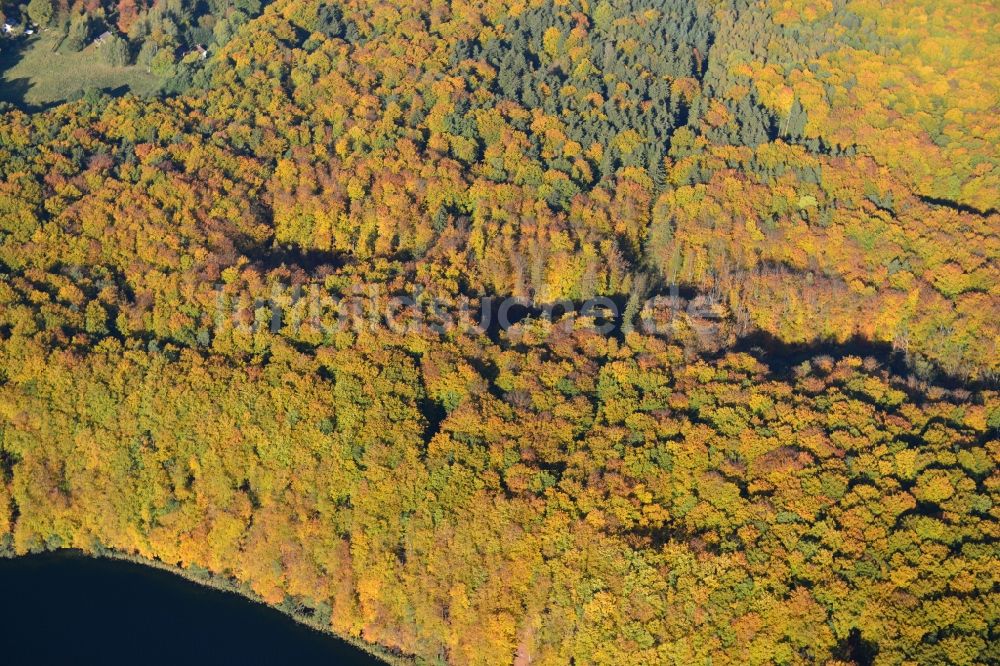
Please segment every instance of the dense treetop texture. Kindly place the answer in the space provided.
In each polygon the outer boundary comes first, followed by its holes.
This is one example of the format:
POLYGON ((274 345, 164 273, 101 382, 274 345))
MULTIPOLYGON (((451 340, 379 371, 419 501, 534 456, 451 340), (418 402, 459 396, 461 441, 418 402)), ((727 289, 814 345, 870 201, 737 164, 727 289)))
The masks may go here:
POLYGON ((424 664, 994 664, 1000 662, 1000 352, 1000 11, 993 0, 694 0, 466 0, 211 2, 31 2, 30 16, 48 7, 50 31, 82 21, 110 30, 124 58, 162 72, 164 92, 151 97, 97 93, 31 114, 8 105, 0 118, 0 550, 9 555, 60 547, 122 552, 215 574, 338 633, 384 648, 391 658, 424 664), (509 329, 396 325, 371 316, 347 325, 315 295, 341 302, 362 295, 378 309, 402 294, 445 310, 468 299, 518 297, 528 315, 509 329), (601 333, 585 311, 547 319, 536 315, 552 303, 579 304, 602 295, 621 308, 612 331, 601 333))

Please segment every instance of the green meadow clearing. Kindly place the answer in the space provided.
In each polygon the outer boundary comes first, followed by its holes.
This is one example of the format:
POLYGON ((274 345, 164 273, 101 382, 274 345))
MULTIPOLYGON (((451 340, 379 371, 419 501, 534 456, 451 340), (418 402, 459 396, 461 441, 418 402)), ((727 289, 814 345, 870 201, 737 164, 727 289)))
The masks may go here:
POLYGON ((0 70, 3 76, 0 99, 22 107, 32 108, 45 107, 64 101, 85 90, 93 88, 118 93, 129 91, 142 95, 155 92, 159 87, 161 80, 141 67, 132 65, 123 67, 110 66, 105 60, 100 45, 90 44, 77 53, 58 49, 62 38, 57 30, 46 30, 39 35, 0 39, 0 70))

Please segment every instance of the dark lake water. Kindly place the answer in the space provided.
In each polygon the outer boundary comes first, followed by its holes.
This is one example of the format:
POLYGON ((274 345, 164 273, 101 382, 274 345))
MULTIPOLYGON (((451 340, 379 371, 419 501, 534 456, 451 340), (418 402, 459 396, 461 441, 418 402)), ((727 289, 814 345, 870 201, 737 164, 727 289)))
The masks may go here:
POLYGON ((57 552, 0 561, 0 663, 7 664, 286 664, 380 665, 379 661, 355 647, 297 623, 277 611, 226 592, 206 588, 171 573, 128 562, 88 558, 71 552, 57 552))

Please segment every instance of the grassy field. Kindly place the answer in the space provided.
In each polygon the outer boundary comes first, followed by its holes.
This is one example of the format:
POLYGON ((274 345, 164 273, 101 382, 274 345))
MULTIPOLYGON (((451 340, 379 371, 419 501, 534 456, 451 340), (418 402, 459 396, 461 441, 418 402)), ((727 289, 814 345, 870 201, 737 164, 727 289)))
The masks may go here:
POLYGON ((130 90, 139 94, 153 93, 159 86, 160 80, 144 68, 135 66, 115 67, 106 63, 99 46, 89 45, 79 52, 63 52, 57 49, 61 38, 56 30, 47 30, 38 35, 0 40, 0 69, 3 79, 0 89, 0 99, 27 108, 45 107, 63 101, 84 90, 94 88, 120 94, 130 90))

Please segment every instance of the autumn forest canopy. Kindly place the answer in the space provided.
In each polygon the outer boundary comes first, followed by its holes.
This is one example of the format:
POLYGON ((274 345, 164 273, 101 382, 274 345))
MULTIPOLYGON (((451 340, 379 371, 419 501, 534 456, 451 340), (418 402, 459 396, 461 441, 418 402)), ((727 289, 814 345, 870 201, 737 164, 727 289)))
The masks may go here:
POLYGON ((25 96, 0 101, 0 553, 11 556, 57 548, 124 554, 204 573, 400 662, 426 664, 988 664, 1000 662, 1000 75, 1000 7, 992 0, 515 0, 275 0, 35 0, 0 5, 10 31, 0 36, 0 61, 15 70, 50 47, 25 96), (379 316, 348 326, 317 297, 336 304, 362 295, 377 312, 403 301, 421 318, 485 299, 516 299, 521 313, 511 327, 395 326, 379 316), (88 63, 97 83, 33 106, 29 90, 50 90, 74 63, 88 63), (596 327, 595 300, 612 305, 613 327, 596 327))

